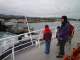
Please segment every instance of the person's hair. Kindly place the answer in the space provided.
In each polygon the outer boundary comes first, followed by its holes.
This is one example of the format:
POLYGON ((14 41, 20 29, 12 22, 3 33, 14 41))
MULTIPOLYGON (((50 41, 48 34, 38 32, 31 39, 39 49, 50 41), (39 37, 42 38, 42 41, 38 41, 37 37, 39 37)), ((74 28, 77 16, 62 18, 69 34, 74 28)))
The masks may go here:
POLYGON ((45 25, 45 28, 49 28, 49 26, 47 25, 45 25))
POLYGON ((62 16, 61 20, 62 19, 64 19, 64 22, 67 22, 67 16, 62 16))
POLYGON ((62 22, 62 26, 64 26, 67 22, 68 24, 68 21, 67 16, 62 16, 61 19, 64 19, 64 22, 62 22))

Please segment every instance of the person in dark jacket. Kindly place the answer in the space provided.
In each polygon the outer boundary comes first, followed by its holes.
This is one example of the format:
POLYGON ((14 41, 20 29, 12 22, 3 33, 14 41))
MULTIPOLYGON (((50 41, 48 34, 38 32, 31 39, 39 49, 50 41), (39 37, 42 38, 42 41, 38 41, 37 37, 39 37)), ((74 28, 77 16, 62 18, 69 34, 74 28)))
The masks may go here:
POLYGON ((61 38, 60 35, 61 31, 61 27, 59 26, 57 26, 57 28, 56 37, 58 41, 57 46, 59 46, 61 38))
POLYGON ((60 37, 63 39, 60 40, 60 44, 59 53, 57 57, 60 58, 64 56, 65 52, 64 49, 65 51, 65 45, 67 40, 68 42, 68 36, 69 24, 67 20, 67 16, 62 16, 61 21, 61 30, 60 37))
POLYGON ((48 54, 50 53, 50 46, 52 35, 51 29, 50 29, 48 25, 45 25, 45 28, 43 32, 43 38, 45 41, 45 53, 48 54))

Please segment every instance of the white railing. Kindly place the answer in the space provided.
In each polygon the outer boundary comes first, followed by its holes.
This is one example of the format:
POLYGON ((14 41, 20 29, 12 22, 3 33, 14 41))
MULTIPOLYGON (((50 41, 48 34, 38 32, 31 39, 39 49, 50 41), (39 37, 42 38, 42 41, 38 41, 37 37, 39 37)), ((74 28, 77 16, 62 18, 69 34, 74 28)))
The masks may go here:
MULTIPOLYGON (((32 43, 31 45, 33 46, 34 45, 33 42, 36 42, 38 39, 39 41, 38 37, 41 30, 36 30, 38 31, 33 31, 31 32, 18 35, 17 35, 10 37, 0 39, 0 40, 2 43, 2 45, 0 47, 1 51, 0 49, 0 55, 2 55, 7 52, 11 50, 12 50, 12 54, 14 55, 14 49, 20 46, 30 43, 32 43), (25 41, 30 40, 32 41, 29 41, 29 42, 23 44, 23 43, 17 46, 13 46, 16 44, 20 43, 21 42, 25 42, 23 41, 27 42, 25 41), (27 35, 32 33, 37 33, 36 37, 35 35, 31 35, 31 37, 27 35), (20 35, 24 35, 24 37, 20 40, 18 40, 18 37, 22 36, 20 35), (33 39, 37 39, 35 41, 33 39), (8 48, 13 47, 10 49, 8 48), (30 39, 32 38, 32 40, 30 39)), ((12 59, 14 60, 14 58, 12 59)), ((13 55, 13 57, 14 57, 14 56, 13 55)), ((4 59, 5 59, 5 58, 4 57, 4 59)))
MULTIPOLYGON (((32 32, 30 31, 30 28, 26 17, 25 17, 26 18, 27 26, 28 26, 28 30, 29 32, 28 33, 20 34, 20 35, 12 36, 12 37, 7 37, 7 38, 0 39, 1 42, 0 43, 2 43, 2 45, 0 47, 1 50, 0 50, 0 53, 1 55, 0 56, 1 56, 0 60, 2 60, 3 59, 4 60, 7 56, 4 57, 5 53, 7 53, 8 51, 11 51, 12 52, 12 59, 15 60, 14 53, 15 52, 15 47, 17 49, 18 46, 20 48, 20 46, 25 45, 30 43, 33 47, 34 43, 36 40, 34 41, 32 36, 31 33, 38 32, 42 30, 38 30, 38 31, 33 31, 32 32), (23 35, 24 36, 24 39, 23 40, 18 40, 18 37, 22 36, 23 35), (31 40, 28 43, 27 40, 31 40), (19 44, 17 46, 14 45, 19 44), (10 50, 9 48, 11 48, 10 50), (29 37, 28 34, 29 34, 29 37), (21 43, 21 42, 23 42, 21 43), (25 42, 25 43, 24 43, 25 42), (27 43, 26 42, 27 42, 27 43), (3 55, 3 56, 2 55, 3 55), (2 58, 3 57, 3 58, 2 58)), ((10 55, 11 53, 7 54, 10 55)), ((34 37, 35 38, 35 37, 34 37)), ((37 37, 38 38, 38 37, 37 37)), ((39 39, 38 39, 39 40, 39 39)), ((38 41, 39 42, 39 41, 38 41)), ((25 47, 24 48, 25 48, 25 47)), ((17 51, 17 50, 16 50, 17 51)))
MULTIPOLYGON (((14 52, 16 52, 25 48, 28 48, 28 47, 35 46, 38 44, 38 46, 40 46, 40 42, 43 42, 39 40, 42 39, 42 36, 44 36, 42 35, 43 32, 42 31, 43 31, 43 29, 37 30, 36 31, 32 31, 27 33, 21 34, 20 35, 10 36, 10 37, 2 38, 2 39, 0 39, 1 42, 2 42, 2 45, 0 46, 1 52, 0 52, 1 54, 0 55, 3 55, 8 52, 11 51, 11 53, 9 54, 6 57, 3 58, 3 60, 5 60, 9 55, 12 54, 12 60, 15 60, 15 57, 14 57, 14 52), (20 48, 21 46, 24 46, 28 44, 31 44, 32 45, 27 46, 20 49, 16 50, 17 48, 20 48), (18 40, 18 37, 22 36, 23 35, 23 38, 21 40, 18 40), (36 35, 31 35, 31 33, 37 34, 36 35), (30 37, 30 35, 32 36, 30 37), (17 43, 18 45, 16 45, 17 43), (33 39, 31 40, 31 39, 33 39), (5 43, 3 44, 3 43, 5 43), (16 51, 15 50, 16 50, 16 51)), ((52 28, 53 29, 53 28, 52 28)), ((53 32, 54 33, 54 32, 53 32)))

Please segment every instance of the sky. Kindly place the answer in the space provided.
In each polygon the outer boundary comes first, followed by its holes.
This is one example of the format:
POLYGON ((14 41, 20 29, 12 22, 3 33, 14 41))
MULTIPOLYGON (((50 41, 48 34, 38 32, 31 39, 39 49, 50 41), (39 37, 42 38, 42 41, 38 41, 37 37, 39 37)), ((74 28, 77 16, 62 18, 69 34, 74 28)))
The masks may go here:
POLYGON ((80 18, 80 3, 79 5, 80 1, 80 0, 0 0, 0 14, 16 15, 22 15, 32 17, 61 17, 62 15, 66 15, 71 18, 80 18))

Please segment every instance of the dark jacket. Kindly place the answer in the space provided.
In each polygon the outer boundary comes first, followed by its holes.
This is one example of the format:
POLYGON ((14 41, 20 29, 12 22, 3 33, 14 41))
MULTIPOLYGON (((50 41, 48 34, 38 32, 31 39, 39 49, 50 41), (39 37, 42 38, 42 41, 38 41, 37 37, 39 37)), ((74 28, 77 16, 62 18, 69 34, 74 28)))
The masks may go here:
POLYGON ((61 31, 60 35, 62 39, 63 40, 67 40, 68 38, 68 33, 69 27, 69 23, 67 23, 63 26, 61 26, 61 31))
POLYGON ((57 30, 56 34, 56 38, 59 40, 61 40, 60 34, 61 32, 61 30, 57 30))
POLYGON ((52 36, 52 33, 50 29, 49 28, 45 28, 43 32, 43 39, 47 41, 50 41, 52 36))

